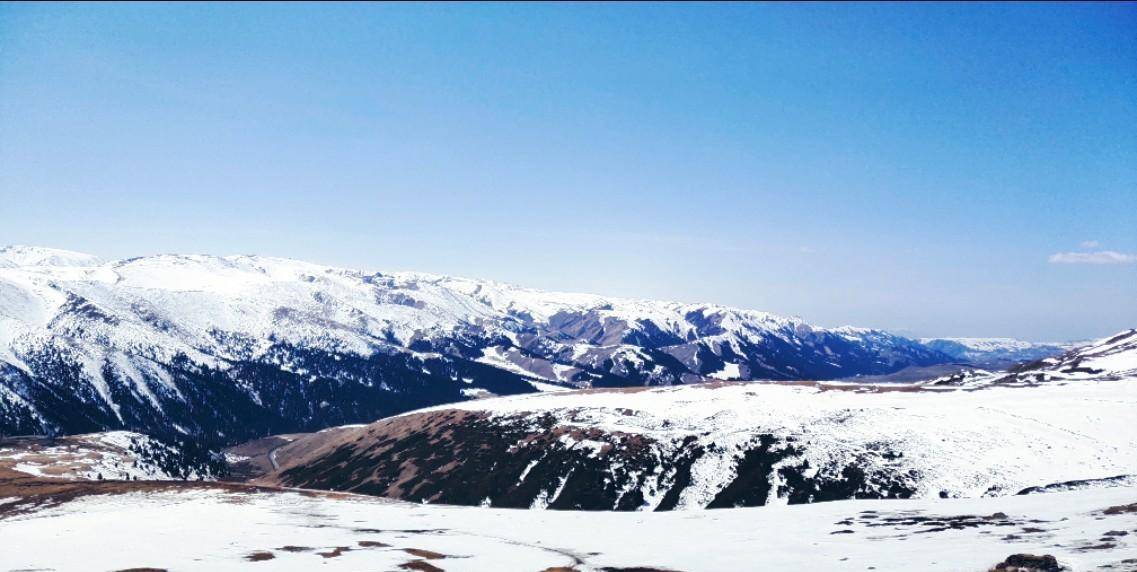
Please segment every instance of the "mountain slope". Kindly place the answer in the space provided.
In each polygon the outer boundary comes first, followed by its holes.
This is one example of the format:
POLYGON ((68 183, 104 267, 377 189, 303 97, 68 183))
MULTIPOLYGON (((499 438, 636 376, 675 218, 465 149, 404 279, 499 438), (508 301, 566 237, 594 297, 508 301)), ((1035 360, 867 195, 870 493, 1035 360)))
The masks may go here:
POLYGON ((913 341, 876 330, 815 328, 798 319, 712 305, 618 299, 589 295, 542 292, 490 282, 411 273, 370 273, 273 258, 162 255, 103 263, 92 256, 31 247, 8 247, 0 261, 0 434, 59 432, 72 433, 116 429, 188 435, 226 444, 269 433, 301 431, 373 419, 407 410, 479 396, 526 393, 539 388, 665 385, 720 379, 796 379, 886 373, 910 366, 940 363, 950 358, 913 341))
POLYGON ((219 457, 186 441, 164 442, 145 435, 123 431, 110 432, 52 438, 44 437, 21 437, 0 439, 0 473, 7 471, 40 477, 76 480, 140 480, 211 479, 219 476, 225 465, 219 457))
POLYGON ((967 497, 1016 493, 1030 487, 1137 474, 1137 435, 1130 428, 1132 412, 1137 405, 1137 372, 1131 366, 1137 351, 1137 332, 1131 331, 1018 373, 1004 373, 961 388, 931 384, 867 386, 845 383, 705 384, 671 388, 578 391, 483 400, 430 409, 296 442, 280 450, 287 462, 264 483, 361 492, 417 501, 533 508, 643 510, 747 506, 856 498, 967 497))
POLYGON ((1076 348, 1059 355, 1017 365, 1004 372, 992 372, 979 369, 972 369, 934 379, 923 384, 932 386, 954 386, 979 387, 995 385, 1018 386, 1090 379, 1124 379, 1137 377, 1137 329, 1131 329, 1083 347, 1076 348))

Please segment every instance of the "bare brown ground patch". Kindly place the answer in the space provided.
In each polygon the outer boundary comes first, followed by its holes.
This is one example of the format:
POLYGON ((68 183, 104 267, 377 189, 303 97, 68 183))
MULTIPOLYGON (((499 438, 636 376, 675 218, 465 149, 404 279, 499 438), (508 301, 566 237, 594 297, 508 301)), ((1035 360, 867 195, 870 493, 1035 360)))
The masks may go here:
POLYGON ((414 548, 405 548, 403 551, 418 557, 430 560, 442 559, 447 558, 447 555, 427 550, 414 548))
MULTIPOLYGON (((486 413, 457 410, 439 411, 405 415, 380 420, 366 426, 343 428, 338 431, 325 431, 304 436, 280 449, 276 456, 281 469, 250 481, 257 484, 272 486, 287 484, 281 478, 281 473, 293 467, 302 466, 324 457, 341 447, 350 445, 365 450, 371 444, 386 440, 399 440, 422 432, 439 433, 446 430, 446 426, 465 423, 474 418, 484 418, 486 413)), ((390 485, 395 490, 417 475, 414 471, 409 471, 390 485)))
POLYGON ((1105 509, 1102 512, 1107 515, 1116 515, 1133 513, 1137 513, 1137 503, 1132 503, 1132 504, 1112 506, 1105 509))
POLYGON ((341 556, 343 553, 351 551, 353 548, 345 546, 340 546, 326 552, 317 552, 317 554, 324 558, 333 558, 341 556))
POLYGON ((275 558, 275 556, 272 552, 268 551, 257 551, 249 554, 245 556, 245 559, 249 561, 255 562, 271 560, 275 558))
POLYGON ((419 572, 445 572, 445 570, 434 565, 424 560, 413 560, 400 565, 401 569, 418 571, 419 572))

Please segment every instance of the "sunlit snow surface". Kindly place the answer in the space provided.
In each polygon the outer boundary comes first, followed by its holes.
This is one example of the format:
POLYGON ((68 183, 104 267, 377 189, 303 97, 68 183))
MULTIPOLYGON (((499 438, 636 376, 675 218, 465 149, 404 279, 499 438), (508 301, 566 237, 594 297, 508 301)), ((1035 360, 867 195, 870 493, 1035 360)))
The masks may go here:
MULTIPOLYGON (((1137 488, 1113 488, 1026 496, 961 500, 847 501, 797 506, 647 514, 508 510, 409 504, 349 496, 332 498, 291 493, 248 493, 196 490, 82 497, 63 505, 0 516, 0 569, 71 570, 112 570, 147 567, 175 570, 395 570, 418 559, 446 571, 539 571, 559 565, 581 571, 636 566, 685 571, 758 570, 985 570, 1014 553, 1052 554, 1077 571, 1112 564, 1125 571, 1123 560, 1137 557, 1137 535, 1116 532, 1137 530, 1137 513, 1106 509, 1137 502, 1137 488)), ((20 501, 0 498, 0 513, 8 506, 20 501)))

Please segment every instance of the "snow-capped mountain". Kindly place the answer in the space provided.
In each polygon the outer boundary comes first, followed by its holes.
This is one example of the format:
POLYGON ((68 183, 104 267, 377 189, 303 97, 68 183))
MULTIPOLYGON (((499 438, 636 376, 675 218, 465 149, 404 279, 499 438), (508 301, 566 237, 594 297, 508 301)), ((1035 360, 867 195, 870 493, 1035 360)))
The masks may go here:
POLYGON ((473 401, 405 414, 368 425, 299 439, 279 450, 286 462, 263 483, 352 491, 417 501, 558 509, 656 510, 788 504, 855 498, 974 497, 1076 485, 1131 482, 1137 471, 1137 434, 1132 429, 1132 412, 1137 405, 1137 330, 1131 330, 1068 354, 1008 373, 976 375, 976 383, 874 386, 840 382, 718 383, 674 387, 560 392, 473 401))
POLYGON ((85 254, 31 247, 9 247, 0 252, 0 434, 59 432, 70 433, 117 429, 189 434, 217 442, 236 442, 250 437, 365 421, 416 408, 492 394, 518 394, 541 389, 681 384, 712 379, 804 379, 887 373, 909 366, 941 363, 951 358, 911 340, 869 328, 817 328, 795 318, 713 305, 608 298, 594 295, 543 292, 492 282, 413 273, 379 273, 327 267, 291 260, 250 256, 161 255, 107 262, 85 254))
POLYGON ((951 356, 959 361, 982 366, 1007 366, 1015 363, 1033 361, 1057 355, 1069 350, 1071 346, 1062 344, 1036 343, 1010 338, 920 338, 920 342, 931 348, 951 356))

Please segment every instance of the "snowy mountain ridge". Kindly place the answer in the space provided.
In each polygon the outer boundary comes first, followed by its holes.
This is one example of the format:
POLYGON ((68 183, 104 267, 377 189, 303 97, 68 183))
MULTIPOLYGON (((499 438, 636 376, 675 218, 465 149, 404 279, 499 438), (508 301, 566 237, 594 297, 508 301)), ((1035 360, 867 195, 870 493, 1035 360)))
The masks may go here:
POLYGON ((866 328, 817 328, 800 319, 722 306, 545 292, 493 282, 418 273, 364 272, 285 259, 253 256, 160 255, 105 262, 91 255, 31 247, 6 247, 0 259, 0 433, 84 432, 117 429, 207 434, 224 441, 269 432, 287 432, 364 421, 415 408, 488 394, 525 393, 535 388, 669 385, 717 379, 739 380, 828 378, 890 372, 910 366, 943 363, 951 358, 906 338, 866 328))
POLYGON ((100 259, 92 255, 71 251, 51 248, 16 245, 0 247, 0 267, 31 266, 94 266, 103 263, 100 259))

